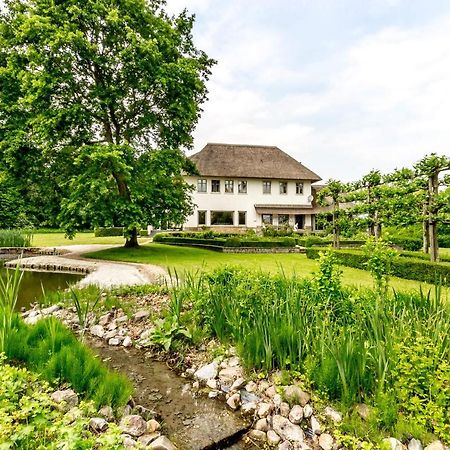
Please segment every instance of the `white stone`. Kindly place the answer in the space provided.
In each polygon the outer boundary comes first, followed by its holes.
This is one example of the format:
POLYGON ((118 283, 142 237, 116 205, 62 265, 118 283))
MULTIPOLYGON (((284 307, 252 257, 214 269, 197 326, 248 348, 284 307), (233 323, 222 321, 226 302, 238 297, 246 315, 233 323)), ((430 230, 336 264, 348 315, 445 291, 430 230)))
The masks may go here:
POLYGON ((256 423, 254 427, 257 430, 267 432, 269 429, 269 422, 268 424, 267 418, 260 418, 256 423))
POLYGON ((257 388, 257 384, 253 381, 251 381, 246 384, 245 388, 247 392, 251 393, 255 392, 257 388))
POLYGON ((324 433, 320 435, 319 440, 319 446, 324 450, 332 450, 333 448, 333 438, 330 434, 324 433))
POLYGON ((238 377, 234 382, 231 387, 231 390, 238 390, 242 388, 246 384, 246 380, 242 377, 238 377))
POLYGON ((117 338, 111 338, 108 340, 108 344, 111 346, 118 346, 120 344, 120 340, 117 338))
POLYGON ((441 441, 438 440, 433 442, 426 447, 425 446, 425 450, 445 450, 445 448, 441 441))
POLYGON ((216 379, 212 378, 207 380, 206 385, 208 387, 211 389, 216 390, 218 389, 218 383, 216 379))
POLYGON ((279 435, 274 431, 273 430, 269 430, 267 433, 267 441, 269 445, 274 446, 279 444, 281 439, 279 435))
POLYGON ((151 419, 147 421, 147 433, 151 433, 150 434, 154 433, 160 429, 161 427, 160 423, 154 419, 151 419))
POLYGON ((106 431, 108 427, 108 423, 104 418, 96 417, 95 418, 91 418, 89 422, 89 427, 95 432, 100 433, 106 431))
POLYGON ((293 448, 292 444, 288 441, 286 440, 284 441, 278 445, 278 450, 292 450, 293 448))
POLYGON ((229 397, 226 403, 232 410, 235 410, 239 408, 240 404, 240 395, 239 393, 235 393, 229 397))
POLYGON ((151 443, 151 449, 154 450, 177 450, 173 443, 165 436, 161 436, 151 443))
POLYGON ((304 417, 307 418, 311 417, 313 413, 313 409, 311 405, 309 404, 308 404, 304 406, 303 411, 304 417))
POLYGON ((383 443, 387 443, 390 446, 391 450, 402 450, 403 447, 401 442, 400 441, 392 437, 390 438, 383 439, 383 443))
POLYGON ((304 440, 304 433, 302 429, 297 425, 291 423, 288 419, 284 417, 279 415, 275 415, 272 419, 272 427, 275 432, 282 438, 289 441, 298 443, 302 443, 304 440))
POLYGON ((52 315, 52 314, 62 308, 58 305, 53 305, 46 308, 44 308, 41 310, 41 314, 46 315, 52 315))
POLYGON ((294 405, 290 412, 288 417, 290 421, 294 424, 300 424, 302 420, 304 415, 303 412, 303 408, 299 405, 294 405))
POLYGON ((272 400, 276 408, 279 408, 282 402, 282 398, 280 394, 275 394, 272 400))
POLYGON ((314 434, 319 435, 321 432, 321 428, 320 424, 317 419, 313 416, 311 418, 311 428, 314 434))
POLYGON ((256 441, 261 442, 265 442, 267 439, 266 433, 262 431, 258 430, 251 430, 248 435, 250 439, 256 441))
POLYGON ((237 379, 243 376, 243 371, 242 367, 238 366, 233 366, 235 367, 227 367, 219 371, 219 378, 221 383, 230 385, 237 379))
POLYGON ((102 325, 96 324, 98 325, 93 325, 89 330, 92 335, 101 338, 103 338, 105 334, 105 331, 102 325))
POLYGON ((214 362, 211 363, 201 367, 194 373, 194 378, 201 382, 207 383, 206 382, 207 380, 212 379, 217 377, 218 371, 218 363, 214 361, 214 362))
POLYGON ((422 441, 412 438, 408 444, 408 450, 423 450, 423 447, 421 442, 422 441))
POLYGON ((34 325, 40 320, 44 317, 43 316, 38 314, 39 315, 31 316, 31 315, 25 319, 24 320, 25 323, 29 325, 34 325))
POLYGON ((133 343, 133 342, 130 336, 125 336, 125 337, 122 343, 123 347, 131 347, 133 343))
POLYGON ((58 404, 58 409, 62 411, 67 412, 72 408, 78 405, 78 395, 71 389, 62 390, 56 391, 52 393, 51 398, 54 402, 58 404))
POLYGON ((133 437, 139 437, 147 432, 147 422, 139 415, 125 415, 121 420, 119 426, 120 430, 125 433, 133 437))
POLYGON ((270 414, 273 409, 273 404, 263 402, 259 404, 258 408, 257 415, 262 418, 262 417, 266 417, 270 414))
POLYGON ((284 388, 284 396, 290 404, 294 404, 299 403, 303 408, 310 400, 310 394, 305 392, 295 385, 291 385, 284 388))
POLYGON ((280 405, 279 409, 280 415, 284 417, 288 417, 290 412, 290 407, 288 403, 284 402, 283 401, 280 405))
POLYGON ((324 411, 325 416, 329 417, 334 423, 338 423, 342 421, 342 415, 331 407, 326 407, 324 411))

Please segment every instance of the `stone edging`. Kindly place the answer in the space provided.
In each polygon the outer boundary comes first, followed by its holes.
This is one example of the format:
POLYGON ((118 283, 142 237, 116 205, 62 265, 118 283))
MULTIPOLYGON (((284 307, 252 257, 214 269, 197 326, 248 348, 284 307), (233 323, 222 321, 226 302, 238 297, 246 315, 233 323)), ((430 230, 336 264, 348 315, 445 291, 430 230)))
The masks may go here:
POLYGON ((0 247, 0 254, 21 255, 19 254, 36 255, 62 255, 70 253, 66 250, 59 249, 55 247, 53 248, 45 247, 39 248, 41 247, 0 247))

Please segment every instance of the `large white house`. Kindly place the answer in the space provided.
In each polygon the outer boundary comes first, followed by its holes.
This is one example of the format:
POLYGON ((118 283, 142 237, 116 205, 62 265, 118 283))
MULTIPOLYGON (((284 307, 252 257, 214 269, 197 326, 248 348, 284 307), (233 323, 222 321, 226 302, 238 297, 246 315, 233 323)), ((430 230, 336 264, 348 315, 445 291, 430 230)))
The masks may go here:
POLYGON ((312 183, 322 180, 319 176, 277 147, 267 146, 219 144, 209 143, 199 152, 190 157, 196 165, 200 176, 186 176, 187 181, 194 186, 193 201, 196 209, 184 225, 184 229, 197 229, 208 227, 220 229, 259 228, 267 224, 276 226, 289 225, 297 229, 313 230, 315 226, 314 221, 316 209, 313 202, 313 192, 312 183))

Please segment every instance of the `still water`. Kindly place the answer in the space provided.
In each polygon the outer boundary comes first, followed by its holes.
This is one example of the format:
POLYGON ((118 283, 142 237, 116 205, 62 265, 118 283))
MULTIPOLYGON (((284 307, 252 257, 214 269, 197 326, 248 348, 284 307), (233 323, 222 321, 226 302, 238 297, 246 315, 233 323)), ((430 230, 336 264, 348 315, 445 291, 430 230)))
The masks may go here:
MULTIPOLYGON (((84 276, 76 274, 24 271, 19 293, 18 303, 16 308, 18 311, 22 307, 28 307, 33 302, 42 300, 43 291, 48 292, 67 288, 68 285, 75 283, 80 280, 84 276)), ((0 277, 5 278, 7 271, 3 266, 4 261, 0 261, 0 277)))

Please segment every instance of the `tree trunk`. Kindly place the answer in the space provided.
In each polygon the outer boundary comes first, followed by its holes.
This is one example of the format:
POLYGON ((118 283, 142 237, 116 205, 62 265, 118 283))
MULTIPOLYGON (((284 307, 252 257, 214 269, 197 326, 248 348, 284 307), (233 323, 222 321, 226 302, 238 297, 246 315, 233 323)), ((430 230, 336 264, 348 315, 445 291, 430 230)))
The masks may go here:
POLYGON ((333 246, 336 250, 340 248, 340 226, 338 223, 339 217, 338 219, 339 209, 339 204, 335 202, 334 204, 333 217, 333 246))
POLYGON ((439 252, 437 234, 437 223, 435 217, 436 213, 434 204, 436 195, 438 194, 438 189, 439 183, 438 174, 433 174, 429 179, 429 205, 428 210, 429 218, 428 225, 429 235, 430 255, 430 259, 433 263, 439 261, 439 252))
POLYGON ((126 237, 125 248, 135 248, 139 247, 137 231, 136 227, 135 229, 134 227, 131 231, 130 235, 126 237))

